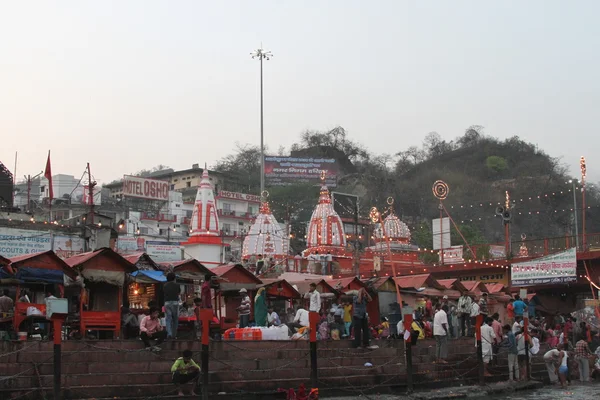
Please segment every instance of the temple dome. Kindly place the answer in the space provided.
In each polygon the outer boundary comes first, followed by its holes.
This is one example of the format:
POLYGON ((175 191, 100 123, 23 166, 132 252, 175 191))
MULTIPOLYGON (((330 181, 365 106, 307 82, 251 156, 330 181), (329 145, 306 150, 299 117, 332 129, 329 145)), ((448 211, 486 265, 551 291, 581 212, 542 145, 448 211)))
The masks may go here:
POLYGON ((385 236, 392 242, 402 243, 406 243, 410 242, 411 236, 411 232, 407 225, 403 222, 394 214, 390 214, 384 219, 383 224, 384 229, 381 229, 381 225, 378 226, 375 231, 375 236, 377 240, 382 240, 385 231, 385 236))
POLYGON ((328 188, 323 184, 320 191, 319 201, 312 214, 307 233, 307 250, 311 252, 316 251, 323 253, 330 252, 333 254, 340 254, 345 250, 346 240, 342 220, 334 209, 328 188))
POLYGON ((281 258, 287 256, 287 242, 288 240, 286 232, 281 227, 273 215, 267 202, 262 202, 259 214, 256 218, 243 242, 242 257, 246 259, 251 256, 255 256, 262 255, 268 258, 281 258))

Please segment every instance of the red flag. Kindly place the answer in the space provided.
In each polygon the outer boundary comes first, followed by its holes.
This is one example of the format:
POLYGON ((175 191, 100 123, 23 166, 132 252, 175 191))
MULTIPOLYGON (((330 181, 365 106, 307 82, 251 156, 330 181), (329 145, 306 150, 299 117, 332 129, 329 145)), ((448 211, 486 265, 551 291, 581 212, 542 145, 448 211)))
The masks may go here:
POLYGON ((50 155, 50 151, 49 151, 45 170, 44 175, 44 177, 48 180, 49 188, 49 196, 50 202, 53 198, 53 192, 52 177, 51 166, 50 155))

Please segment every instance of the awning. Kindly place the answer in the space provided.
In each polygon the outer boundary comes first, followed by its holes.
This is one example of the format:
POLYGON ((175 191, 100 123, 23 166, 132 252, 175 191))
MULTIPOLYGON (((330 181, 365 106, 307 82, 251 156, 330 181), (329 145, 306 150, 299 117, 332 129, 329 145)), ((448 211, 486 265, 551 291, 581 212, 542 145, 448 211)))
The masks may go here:
POLYGON ((133 281, 140 283, 148 283, 152 284, 154 283, 165 282, 167 281, 166 277, 162 271, 146 270, 139 270, 132 273, 131 274, 133 281))
POLYGON ((22 282, 29 283, 57 284, 64 285, 64 274, 62 270, 46 269, 30 267, 20 267, 14 277, 22 282))

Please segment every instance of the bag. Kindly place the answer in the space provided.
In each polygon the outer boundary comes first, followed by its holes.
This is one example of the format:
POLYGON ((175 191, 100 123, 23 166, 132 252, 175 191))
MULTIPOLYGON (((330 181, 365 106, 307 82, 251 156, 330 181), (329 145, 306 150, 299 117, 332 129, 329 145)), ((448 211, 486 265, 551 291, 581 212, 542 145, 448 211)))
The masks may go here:
POLYGON ((331 332, 331 339, 334 340, 340 340, 340 334, 338 329, 333 329, 331 332))
POLYGON ((31 306, 27 308, 26 315, 29 316, 42 316, 43 314, 39 309, 33 306, 31 306))

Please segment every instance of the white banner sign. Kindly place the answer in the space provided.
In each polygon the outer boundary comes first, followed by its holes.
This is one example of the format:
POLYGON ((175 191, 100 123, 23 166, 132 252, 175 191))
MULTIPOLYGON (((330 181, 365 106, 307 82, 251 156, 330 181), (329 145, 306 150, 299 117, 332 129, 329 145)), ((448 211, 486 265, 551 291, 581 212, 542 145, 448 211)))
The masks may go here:
POLYGON ((557 284, 577 281, 576 269, 577 265, 576 252, 575 247, 566 251, 526 262, 512 264, 511 279, 512 286, 528 286, 540 284, 557 284))
POLYGON ((182 260, 182 249, 180 244, 175 242, 147 241, 146 242, 146 253, 156 262, 178 261, 182 260))
POLYGON ((0 228, 0 255, 8 258, 30 254, 43 252, 51 250, 52 246, 50 233, 46 231, 29 230, 9 228, 0 228))
POLYGON ((145 239, 142 237, 119 237, 117 240, 117 252, 124 254, 129 254, 139 252, 145 252, 145 239))
POLYGON ((85 246, 85 241, 83 238, 74 236, 54 236, 54 251, 61 259, 65 259, 84 252, 85 246))
POLYGON ((443 254, 444 256, 443 260, 444 264, 462 263, 463 261, 463 246, 461 245, 457 245, 443 250, 443 254))

